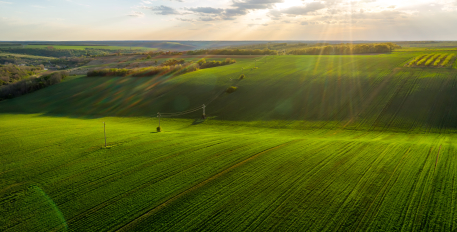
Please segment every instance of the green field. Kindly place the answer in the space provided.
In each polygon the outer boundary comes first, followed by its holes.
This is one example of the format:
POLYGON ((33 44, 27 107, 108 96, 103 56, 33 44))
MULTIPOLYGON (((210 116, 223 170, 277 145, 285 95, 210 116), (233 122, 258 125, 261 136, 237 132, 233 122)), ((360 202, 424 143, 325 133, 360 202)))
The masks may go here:
POLYGON ((24 47, 27 48, 47 48, 51 46, 55 48, 56 49, 74 49, 78 50, 93 49, 98 49, 117 50, 141 50, 154 51, 158 49, 156 48, 142 47, 137 47, 117 46, 104 46, 100 45, 88 46, 83 45, 79 46, 73 45, 75 46, 65 45, 28 45, 24 47))
MULTIPOLYGON (((456 133, 457 129, 457 64, 439 68, 430 66, 412 68, 407 65, 418 56, 428 54, 422 52, 395 52, 391 54, 351 56, 285 56, 250 58, 236 58, 236 64, 201 70, 178 76, 128 77, 92 77, 78 76, 30 94, 0 102, 0 231, 245 231, 457 231, 456 210, 457 163, 453 159, 457 153, 456 133), (197 107, 206 104, 207 120, 200 120, 201 111, 173 118, 161 118, 161 126, 164 132, 156 133, 158 123, 157 112, 180 112, 197 107), (103 122, 106 126, 108 147, 104 148, 103 122), (239 87, 233 94, 224 93, 228 86, 239 87), (245 73, 246 79, 237 79, 245 73)), ((442 52, 430 51, 434 55, 442 52)))

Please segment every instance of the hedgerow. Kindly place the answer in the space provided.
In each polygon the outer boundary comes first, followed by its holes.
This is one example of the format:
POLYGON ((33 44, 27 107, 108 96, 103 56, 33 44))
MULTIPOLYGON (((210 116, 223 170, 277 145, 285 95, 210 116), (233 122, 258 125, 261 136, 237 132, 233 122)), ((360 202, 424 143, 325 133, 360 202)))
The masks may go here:
POLYGON ((89 71, 87 74, 88 77, 103 76, 126 76, 130 75, 134 77, 140 77, 157 75, 172 74, 182 74, 195 71, 199 69, 202 69, 220 66, 236 63, 236 60, 228 58, 224 61, 217 61, 213 60, 208 62, 204 59, 199 60, 197 63, 189 62, 186 63, 184 59, 179 60, 173 59, 168 60, 163 63, 159 66, 155 66, 137 69, 118 69, 114 68, 108 69, 102 69, 89 71))

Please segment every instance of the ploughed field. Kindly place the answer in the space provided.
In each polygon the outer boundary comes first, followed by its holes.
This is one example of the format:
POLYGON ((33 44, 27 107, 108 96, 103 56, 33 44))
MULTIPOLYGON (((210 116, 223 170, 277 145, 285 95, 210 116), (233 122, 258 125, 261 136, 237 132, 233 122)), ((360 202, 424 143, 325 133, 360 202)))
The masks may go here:
POLYGON ((423 53, 398 52, 390 54, 370 56, 291 56, 238 59, 236 64, 196 71, 179 76, 127 77, 77 77, 36 92, 0 103, 0 231, 97 231, 101 230, 172 231, 190 230, 221 231, 451 231, 457 229, 456 213, 457 149, 456 71, 452 64, 442 68, 424 67, 410 68, 408 64, 423 53), (187 110, 206 103, 207 121, 200 120, 201 111, 175 118, 161 118, 163 132, 157 133, 157 112, 174 112, 187 110), (106 125, 108 147, 104 148, 103 121, 106 125), (236 86, 237 90, 229 95, 223 92, 229 86, 236 86), (238 80, 240 74, 245 74, 246 79, 238 80))

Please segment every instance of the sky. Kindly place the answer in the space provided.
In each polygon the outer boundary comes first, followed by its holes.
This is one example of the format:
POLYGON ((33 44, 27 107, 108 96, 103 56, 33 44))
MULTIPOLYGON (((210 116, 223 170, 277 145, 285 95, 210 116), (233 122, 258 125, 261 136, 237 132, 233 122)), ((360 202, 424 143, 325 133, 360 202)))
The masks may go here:
POLYGON ((457 40, 457 0, 351 0, 333 0, 323 1, 301 0, 93 0, 0 0, 0 41, 30 41, 43 40, 50 41, 111 40, 393 40, 457 40))

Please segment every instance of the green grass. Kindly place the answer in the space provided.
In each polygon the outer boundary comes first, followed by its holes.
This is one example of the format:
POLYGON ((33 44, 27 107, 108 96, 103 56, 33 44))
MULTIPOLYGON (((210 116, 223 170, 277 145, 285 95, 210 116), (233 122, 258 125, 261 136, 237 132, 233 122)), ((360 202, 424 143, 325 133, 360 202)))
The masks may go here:
POLYGON ((128 77, 72 77, 59 84, 0 103, 0 231, 98 231, 102 230, 147 231, 297 231, 455 231, 455 185, 457 166, 453 160, 456 150, 457 111, 456 106, 457 70, 451 68, 405 67, 420 52, 395 52, 391 54, 359 56, 285 56, 257 58, 257 70, 254 58, 237 58, 237 64, 201 70, 180 76, 128 77), (183 111, 206 104, 207 120, 201 121, 201 111, 176 118, 161 118, 163 132, 157 133, 157 113, 183 111), (108 148, 104 148, 103 121, 106 125, 108 148), (230 94, 223 93, 230 86, 236 86, 238 90, 230 94), (246 79, 239 80, 240 74, 246 74, 246 79))
POLYGON ((91 46, 79 46, 61 45, 27 45, 26 48, 46 48, 51 46, 55 48, 56 49, 68 49, 85 50, 86 48, 95 49, 99 49, 118 50, 142 50, 153 51, 157 50, 157 48, 139 47, 116 46, 95 46, 97 45, 91 46))
POLYGON ((339 130, 273 130, 259 127, 227 126, 216 121, 192 125, 192 120, 163 119, 164 133, 155 133, 157 118, 80 118, 50 117, 39 115, 1 115, 1 130, 9 132, 0 134, 1 156, 1 197, 2 231, 45 231, 54 228, 76 231, 113 230, 124 226, 128 229, 151 231, 204 229, 214 231, 228 229, 265 231, 304 228, 314 231, 328 230, 338 228, 351 231, 390 230, 401 228, 408 230, 423 228, 438 230, 449 230, 455 227, 453 220, 454 206, 452 185, 457 171, 451 161, 455 150, 455 135, 423 134, 406 134, 390 132, 363 132, 339 130), (103 122, 106 122, 109 149, 103 149, 103 122))
MULTIPOLYGON (((193 108, 204 104, 208 105, 207 114, 221 120, 246 123, 269 124, 277 125, 277 121, 281 122, 277 127, 302 128, 317 127, 374 130, 388 130, 400 132, 416 132, 433 130, 452 133, 457 126, 457 121, 453 116, 457 113, 455 108, 446 106, 454 104, 455 80, 457 73, 453 68, 410 68, 402 66, 417 55, 399 53, 391 55, 363 56, 295 56, 269 57, 266 64, 263 60, 258 62, 259 69, 251 69, 255 64, 254 59, 239 58, 236 64, 201 70, 180 76, 158 76, 150 78, 114 77, 79 78, 15 99, 0 103, 3 112, 20 113, 42 113, 64 115, 154 116, 159 112, 178 112, 193 108), (230 86, 237 86, 237 91, 229 95, 223 93, 230 86), (245 74, 247 79, 241 80, 237 79, 241 74, 245 74)), ((195 118, 199 113, 194 113, 183 117, 195 118)))

